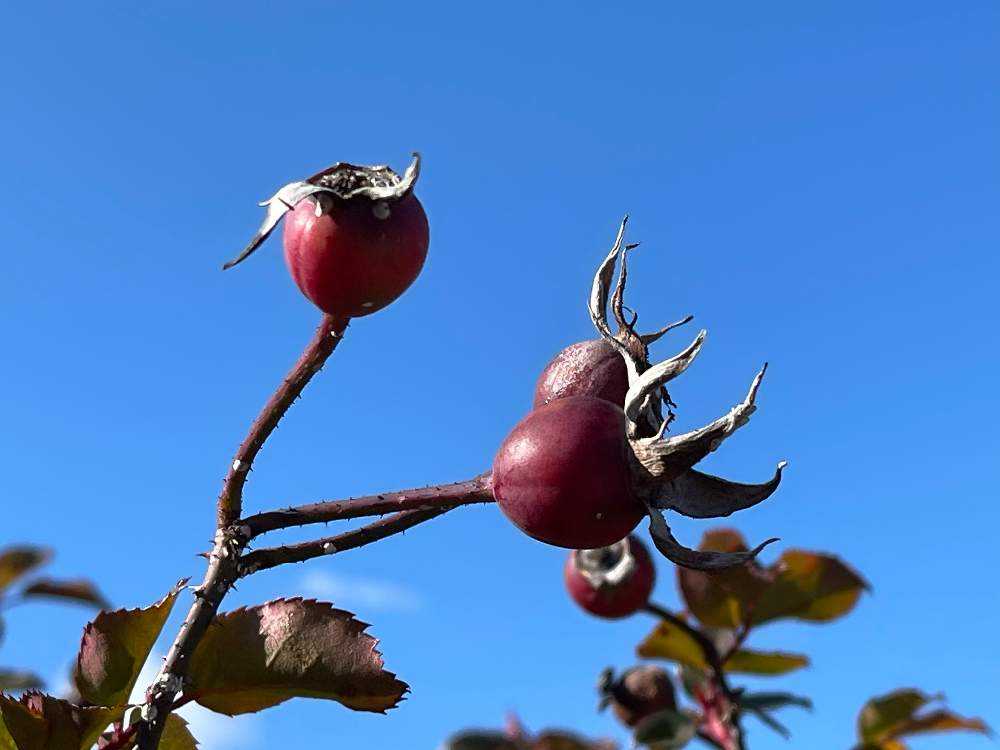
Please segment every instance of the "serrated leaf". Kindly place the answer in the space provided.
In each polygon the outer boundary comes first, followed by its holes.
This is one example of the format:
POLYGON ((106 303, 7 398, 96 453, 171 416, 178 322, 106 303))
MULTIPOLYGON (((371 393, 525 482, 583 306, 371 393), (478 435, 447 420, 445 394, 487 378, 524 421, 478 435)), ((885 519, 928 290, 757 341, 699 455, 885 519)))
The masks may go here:
POLYGON ((115 710, 104 707, 80 707, 63 700, 39 693, 27 693, 19 700, 0 694, 0 713, 5 731, 16 750, 89 750, 106 727, 118 717, 115 710))
POLYGON ((452 736, 441 746, 440 750, 520 750, 519 745, 500 732, 488 730, 466 730, 452 736))
POLYGON ((197 750, 198 743, 190 732, 187 721, 175 713, 171 713, 168 717, 159 744, 160 750, 197 750))
MULTIPOLYGON (((677 574, 681 591, 689 610, 704 624, 711 627, 735 628, 747 622, 757 625, 782 618, 792 618, 816 622, 826 622, 844 615, 853 608, 868 584, 855 570, 835 556, 800 550, 786 550, 774 565, 764 567, 754 561, 741 568, 713 573, 678 568, 677 574)), ((729 529, 708 531, 699 548, 714 551, 738 552, 746 549, 746 543, 737 531, 729 529)))
POLYGON ((9 692, 41 688, 43 685, 43 680, 37 675, 32 672, 0 668, 0 691, 9 692))
POLYGON ((806 655, 783 652, 767 652, 748 649, 739 649, 723 664, 727 672, 761 675, 782 675, 809 665, 809 659, 806 655))
POLYGON ((33 545, 15 545, 0 550, 0 594, 4 591, 13 583, 27 573, 45 563, 51 559, 52 553, 49 549, 33 545))
POLYGON ((180 582, 160 601, 148 608, 102 612, 85 627, 74 673, 74 682, 80 695, 85 701, 96 705, 121 706, 126 703, 142 668, 170 613, 178 595, 186 580, 180 582))
POLYGON ((645 718, 635 727, 633 738, 636 744, 655 745, 659 749, 665 750, 684 747, 695 735, 697 730, 696 722, 688 715, 677 711, 665 710, 653 714, 645 718))
POLYGON ((184 693, 211 710, 230 715, 259 711, 295 697, 308 697, 335 700, 353 710, 383 712, 396 706, 409 687, 383 668, 383 660, 376 648, 378 641, 364 632, 368 625, 355 619, 352 614, 317 601, 296 598, 275 600, 256 607, 241 609, 217 616, 206 632, 194 654, 189 669, 190 684, 184 693))
POLYGON ((36 597, 44 597, 64 599, 86 604, 91 604, 100 609, 105 609, 110 607, 109 603, 92 582, 85 579, 60 579, 43 578, 35 581, 24 589, 22 593, 25 598, 36 597))
POLYGON ((858 720, 858 733, 862 741, 887 749, 902 737, 932 732, 955 731, 971 731, 989 735, 991 730, 981 719, 964 717, 942 708, 922 713, 918 713, 933 702, 943 700, 943 696, 927 694, 917 689, 905 688, 869 700, 861 710, 858 720))

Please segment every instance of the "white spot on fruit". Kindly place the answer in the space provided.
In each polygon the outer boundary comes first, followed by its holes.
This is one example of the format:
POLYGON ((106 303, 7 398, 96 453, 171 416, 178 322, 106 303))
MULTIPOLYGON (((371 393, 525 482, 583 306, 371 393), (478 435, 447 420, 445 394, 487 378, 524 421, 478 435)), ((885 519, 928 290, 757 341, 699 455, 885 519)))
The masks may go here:
POLYGON ((597 520, 601 520, 603 518, 603 514, 601 513, 597 513, 596 512, 595 517, 597 520))
POLYGON ((372 207, 373 214, 377 219, 382 220, 389 218, 391 212, 388 204, 383 201, 379 201, 372 207))
POLYGON ((370 308, 374 306, 374 303, 369 301, 370 302, 365 302, 361 304, 362 309, 363 308, 370 308))

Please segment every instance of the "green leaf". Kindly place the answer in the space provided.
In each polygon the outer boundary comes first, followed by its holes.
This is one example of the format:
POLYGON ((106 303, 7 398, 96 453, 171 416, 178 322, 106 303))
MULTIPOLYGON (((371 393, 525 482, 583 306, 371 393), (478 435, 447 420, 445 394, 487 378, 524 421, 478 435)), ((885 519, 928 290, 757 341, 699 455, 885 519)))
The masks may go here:
POLYGON ((49 549, 32 545, 16 545, 0 550, 0 595, 13 583, 27 573, 50 560, 53 553, 49 549))
POLYGON ((141 670, 170 613, 180 591, 187 579, 181 581, 157 603, 145 609, 119 610, 101 613, 85 627, 74 673, 74 682, 82 699, 95 705, 122 706, 126 704, 141 670))
POLYGON ((43 680, 35 674, 30 672, 0 668, 0 691, 10 692, 41 688, 43 685, 43 680))
POLYGON ((198 743, 189 730, 187 721, 175 713, 171 713, 167 718, 162 736, 159 745, 160 750, 197 750, 198 743))
POLYGON ((697 730, 696 722, 687 714, 672 710, 664 710, 651 715, 642 720, 635 728, 633 736, 635 744, 656 745, 657 750, 665 750, 683 747, 693 738, 697 730))
POLYGON ((93 583, 85 579, 77 579, 61 580, 46 578, 36 580, 24 589, 22 593, 25 598, 36 597, 47 597, 65 599, 81 603, 94 605, 99 609, 107 609, 110 605, 93 583))
POLYGON ((333 608, 330 604, 295 598, 275 600, 253 608, 237 610, 217 616, 206 632, 192 658, 189 670, 190 683, 184 693, 211 710, 230 715, 259 711, 295 697, 308 697, 335 700, 354 710, 383 712, 396 706, 409 687, 383 668, 383 660, 376 648, 377 640, 364 632, 367 625, 356 620, 351 613, 333 608))
POLYGON ((764 691, 753 693, 744 693, 740 696, 739 703, 745 709, 772 710, 793 706, 810 710, 814 707, 810 698, 785 692, 769 692, 764 691))
POLYGON ((89 750, 106 727, 117 718, 115 709, 101 707, 80 707, 63 700, 39 693, 27 693, 19 700, 0 694, 0 714, 8 739, 0 738, 0 748, 4 747, 3 742, 10 741, 16 750, 89 750))
MULTIPOLYGON (((711 627, 737 628, 747 622, 757 625, 782 618, 793 618, 816 622, 826 622, 844 615, 853 608, 868 584, 856 571, 835 556, 799 550, 786 550, 774 565, 765 567, 754 561, 740 568, 710 573, 681 568, 677 572, 680 588, 688 609, 704 624, 711 627)), ((702 540, 701 549, 732 552, 746 550, 746 543, 737 531, 729 529, 709 531, 702 540)))
POLYGON ((467 730, 451 736, 442 746, 440 750, 520 750, 519 745, 500 732, 488 730, 467 730))
POLYGON ((757 708, 750 707, 746 710, 754 715, 763 723, 785 739, 789 739, 791 735, 790 731, 767 711, 757 708))
POLYGON ((782 675, 809 665, 809 658, 805 655, 783 652, 766 652, 747 649, 739 649, 723 664, 727 672, 762 675, 782 675))
POLYGON ((666 659, 699 670, 704 671, 709 668, 701 648, 696 640, 684 630, 671 622, 662 620, 654 629, 637 647, 637 653, 640 657, 666 659))
POLYGON ((902 747, 902 743, 896 741, 902 737, 934 732, 967 730, 989 735, 991 730, 981 719, 963 717, 945 709, 937 709, 922 713, 917 713, 933 702, 944 700, 942 695, 930 695, 916 689, 905 688, 869 700, 861 710, 858 721, 858 734, 863 743, 868 743, 881 748, 902 747))

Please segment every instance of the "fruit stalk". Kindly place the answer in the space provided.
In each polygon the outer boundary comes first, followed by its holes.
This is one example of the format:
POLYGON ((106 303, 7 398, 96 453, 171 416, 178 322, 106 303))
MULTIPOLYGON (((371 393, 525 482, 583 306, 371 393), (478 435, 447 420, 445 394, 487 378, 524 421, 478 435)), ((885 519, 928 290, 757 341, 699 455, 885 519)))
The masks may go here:
POLYGON ((314 336, 292 369, 264 406, 237 451, 217 502, 217 531, 203 583, 194 589, 195 599, 171 647, 155 681, 147 690, 146 699, 137 733, 137 750, 156 750, 176 696, 182 690, 191 656, 214 617, 223 599, 239 576, 239 562, 242 551, 249 538, 244 528, 235 522, 241 514, 243 489, 254 459, 281 419, 338 345, 349 322, 348 318, 336 318, 326 315, 323 319, 314 336))
POLYGON ((305 525, 379 515, 395 512, 449 508, 470 504, 495 502, 490 487, 491 478, 489 471, 472 479, 452 483, 344 499, 332 500, 260 513, 244 518, 239 525, 247 528, 251 539, 265 532, 305 525))
POLYGON ((235 522, 241 515, 243 489, 255 458, 284 415, 340 343, 349 322, 349 318, 337 318, 325 315, 314 337, 304 350, 298 361, 262 409, 236 453, 224 482, 217 506, 217 528, 223 528, 235 522))
MULTIPOLYGON (((243 577, 284 564, 301 562, 318 557, 335 554, 360 547, 402 532, 463 505, 493 502, 489 475, 485 474, 475 479, 435 488, 424 488, 424 495, 414 509, 400 511, 380 520, 340 534, 303 543, 258 549, 243 556, 239 564, 239 576, 243 577)), ((348 518, 374 514, 371 509, 376 503, 368 502, 369 498, 359 498, 366 513, 350 513, 350 500, 346 513, 337 518, 348 518)), ((395 503, 399 503, 398 497, 405 493, 387 493, 381 497, 396 497, 395 503)))

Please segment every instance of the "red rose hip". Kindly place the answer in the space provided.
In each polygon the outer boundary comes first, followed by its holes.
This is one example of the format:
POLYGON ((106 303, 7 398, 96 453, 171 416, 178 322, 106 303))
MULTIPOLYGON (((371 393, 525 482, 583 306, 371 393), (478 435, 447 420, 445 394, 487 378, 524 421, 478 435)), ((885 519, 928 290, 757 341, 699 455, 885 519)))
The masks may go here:
POLYGON ((564 579, 567 590, 571 597, 582 609, 596 616, 611 619, 626 617, 641 609, 647 602, 655 581, 655 567, 645 546, 634 536, 630 536, 613 545, 597 549, 574 550, 569 554, 564 569, 564 579))
POLYGON ((577 342, 560 351, 543 370, 536 384, 533 409, 557 399, 578 395, 588 395, 603 399, 619 406, 624 404, 628 386, 628 372, 624 359, 617 349, 607 340, 600 339, 577 342))
POLYGON ((531 537, 553 545, 575 549, 595 548, 610 545, 624 538, 639 522, 645 513, 644 506, 632 495, 630 450, 625 433, 625 416, 621 408, 603 400, 589 396, 573 396, 554 401, 531 412, 513 429, 499 449, 493 464, 494 495, 503 513, 519 528, 531 537))
POLYGON ((302 293, 324 312, 335 316, 358 317, 372 313, 388 305, 402 294, 418 276, 425 260, 429 241, 428 222, 419 200, 411 193, 394 203, 359 199, 343 202, 321 193, 301 200, 286 220, 284 230, 284 254, 289 271, 302 293))
POLYGON ((287 184, 262 205, 268 208, 262 225, 241 254, 223 267, 227 269, 243 261, 267 238, 287 212, 292 211, 284 228, 285 259, 292 278, 305 296, 327 314, 339 318, 359 317, 373 313, 394 301, 413 283, 423 267, 429 242, 429 226, 422 205, 412 192, 419 175, 420 160, 417 154, 402 177, 386 166, 360 166, 341 162, 302 181, 287 184))

